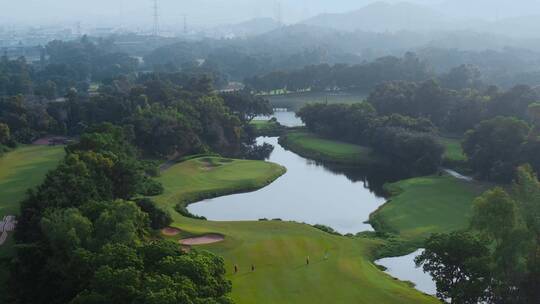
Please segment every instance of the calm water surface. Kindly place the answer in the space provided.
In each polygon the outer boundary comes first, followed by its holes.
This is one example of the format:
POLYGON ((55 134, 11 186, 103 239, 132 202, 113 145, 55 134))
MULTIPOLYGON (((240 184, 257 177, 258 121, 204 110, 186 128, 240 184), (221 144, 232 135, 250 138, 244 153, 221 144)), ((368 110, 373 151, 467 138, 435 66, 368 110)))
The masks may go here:
MULTIPOLYGON (((210 220, 224 221, 270 219, 276 218, 312 224, 321 224, 329 226, 341 233, 355 233, 372 229, 370 225, 365 223, 371 213, 384 203, 385 199, 370 190, 360 168, 329 168, 299 156, 293 152, 287 151, 279 145, 277 137, 269 138, 262 137, 257 139, 258 143, 268 143, 274 145, 274 150, 270 156, 269 161, 279 164, 287 168, 287 173, 270 185, 255 192, 232 195, 204 201, 191 205, 187 208, 194 214, 204 216, 210 220)), ((303 123, 291 112, 276 112, 276 117, 281 124, 289 126, 297 126, 303 123)))
MULTIPOLYGON (((381 170, 372 170, 356 168, 322 165, 286 150, 278 144, 277 138, 260 137, 258 143, 271 143, 275 148, 270 157, 269 161, 285 166, 288 170, 286 174, 267 187, 251 193, 239 194, 203 201, 187 207, 191 213, 204 216, 210 220, 223 221, 270 219, 277 218, 313 224, 323 224, 331 227, 341 233, 354 233, 373 229, 369 224, 364 223, 372 212, 385 202, 380 191, 380 185, 389 180, 386 176, 380 177, 374 175, 381 170)), ((414 259, 421 251, 406 256, 379 260, 377 263, 386 267, 389 274, 399 279, 414 282, 418 290, 431 294, 435 294, 435 285, 430 276, 414 266, 414 259)), ((291 127, 303 125, 293 112, 276 112, 275 116, 281 124, 291 127)))
POLYGON ((427 294, 434 295, 436 294, 436 286, 430 275, 426 273, 425 274, 421 268, 416 268, 414 259, 424 251, 421 249, 409 255, 399 257, 387 258, 376 261, 376 263, 387 268, 386 272, 390 274, 390 275, 403 281, 409 281, 415 283, 415 288, 427 294))
POLYGON ((373 229, 369 224, 364 223, 372 212, 385 202, 384 198, 378 196, 373 192, 361 181, 356 182, 351 180, 343 174, 333 172, 326 168, 286 150, 279 145, 277 138, 259 138, 258 143, 271 143, 275 148, 270 157, 269 161, 277 163, 287 168, 287 173, 265 188, 249 193, 232 195, 204 201, 188 206, 191 213, 204 216, 211 220, 224 221, 270 219, 277 218, 312 224, 321 224, 329 226, 341 233, 354 233, 373 229))
POLYGON ((259 120, 268 120, 272 118, 272 117, 276 117, 276 118, 280 124, 289 127, 293 127, 302 126, 304 125, 302 121, 298 118, 294 112, 286 111, 276 111, 274 115, 270 116, 260 116, 254 119, 259 120))

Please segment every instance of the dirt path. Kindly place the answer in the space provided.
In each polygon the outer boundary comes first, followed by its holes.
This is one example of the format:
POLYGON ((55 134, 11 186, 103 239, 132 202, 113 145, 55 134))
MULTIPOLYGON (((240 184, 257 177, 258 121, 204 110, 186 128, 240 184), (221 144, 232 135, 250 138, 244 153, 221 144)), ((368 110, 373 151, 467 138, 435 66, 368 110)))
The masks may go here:
POLYGON ((223 235, 215 234, 209 234, 198 237, 195 237, 183 239, 179 241, 180 244, 185 245, 191 246, 194 245, 201 245, 217 243, 223 241, 225 239, 223 235))

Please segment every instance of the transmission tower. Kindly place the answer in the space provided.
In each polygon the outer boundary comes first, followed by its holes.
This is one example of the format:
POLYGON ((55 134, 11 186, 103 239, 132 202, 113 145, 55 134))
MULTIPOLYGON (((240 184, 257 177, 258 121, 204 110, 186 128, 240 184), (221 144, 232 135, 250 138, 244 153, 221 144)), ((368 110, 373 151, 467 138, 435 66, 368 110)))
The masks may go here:
POLYGON ((184 34, 187 34, 188 32, 188 26, 187 15, 182 15, 183 17, 183 28, 184 34))
POLYGON ((283 23, 283 17, 282 10, 282 6, 280 1, 278 1, 276 2, 275 11, 275 18, 279 25, 281 26, 283 23))
POLYGON ((81 23, 82 22, 77 22, 76 25, 76 34, 77 38, 80 38, 82 36, 81 23))
POLYGON ((159 35, 159 13, 158 0, 153 0, 153 27, 152 34, 155 38, 156 37, 159 35))

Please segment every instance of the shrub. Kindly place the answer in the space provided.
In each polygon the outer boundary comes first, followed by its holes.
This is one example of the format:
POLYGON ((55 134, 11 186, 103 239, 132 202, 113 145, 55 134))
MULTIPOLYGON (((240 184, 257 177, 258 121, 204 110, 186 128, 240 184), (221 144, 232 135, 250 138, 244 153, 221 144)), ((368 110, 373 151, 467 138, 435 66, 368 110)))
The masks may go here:
POLYGON ((156 204, 151 200, 145 198, 138 201, 137 200, 137 204, 142 211, 148 214, 151 221, 150 226, 154 229, 160 229, 164 228, 168 226, 172 223, 172 219, 170 214, 158 208, 156 204))

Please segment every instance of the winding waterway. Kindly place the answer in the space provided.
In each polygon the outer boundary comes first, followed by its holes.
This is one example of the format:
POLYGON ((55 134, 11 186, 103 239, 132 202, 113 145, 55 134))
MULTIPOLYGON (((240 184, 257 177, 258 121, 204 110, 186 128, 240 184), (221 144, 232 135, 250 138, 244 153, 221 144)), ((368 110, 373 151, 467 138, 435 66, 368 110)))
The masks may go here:
POLYGON ((276 218, 312 224, 322 224, 331 227, 341 233, 355 233, 372 229, 369 224, 364 223, 372 212, 385 202, 384 198, 378 196, 367 188, 363 182, 355 182, 348 179, 345 175, 332 172, 326 168, 286 150, 278 144, 278 138, 259 138, 258 143, 270 143, 275 147, 268 161, 280 164, 287 168, 287 173, 268 186, 255 192, 232 195, 204 201, 189 206, 189 211, 194 214, 206 216, 209 220, 225 221, 242 220, 257 220, 263 218, 272 219, 276 218))
MULTIPOLYGON (((287 173, 268 186, 257 191, 221 197, 191 204, 188 208, 191 213, 204 216, 210 220, 221 221, 234 221, 268 219, 277 219, 326 225, 343 234, 374 230, 367 222, 370 214, 386 201, 379 190, 382 183, 386 181, 384 177, 376 176, 378 171, 365 168, 331 166, 316 163, 283 148, 278 142, 278 137, 261 137, 257 139, 258 144, 269 143, 275 147, 268 160, 287 167, 287 173)), ((407 256, 380 260, 376 262, 388 268, 387 272, 395 277, 415 283, 419 290, 430 294, 434 294, 434 284, 430 277, 414 266, 415 253, 407 256)), ((276 112, 275 116, 281 124, 291 127, 303 124, 292 112, 276 112)))

